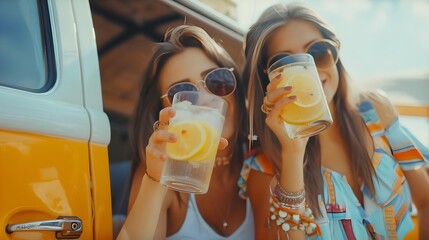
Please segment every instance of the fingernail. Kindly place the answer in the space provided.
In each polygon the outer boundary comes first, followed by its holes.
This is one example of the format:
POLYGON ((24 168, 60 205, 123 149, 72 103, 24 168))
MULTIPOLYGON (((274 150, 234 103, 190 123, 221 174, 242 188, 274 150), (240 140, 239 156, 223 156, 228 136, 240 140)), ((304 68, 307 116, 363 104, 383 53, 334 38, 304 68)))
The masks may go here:
POLYGON ((294 95, 290 96, 287 98, 292 100, 297 98, 296 97, 295 95, 294 95))
POLYGON ((292 89, 292 86, 288 86, 284 87, 284 89, 288 91, 292 89))
POLYGON ((176 136, 174 135, 170 135, 169 138, 170 140, 175 141, 177 140, 176 136))

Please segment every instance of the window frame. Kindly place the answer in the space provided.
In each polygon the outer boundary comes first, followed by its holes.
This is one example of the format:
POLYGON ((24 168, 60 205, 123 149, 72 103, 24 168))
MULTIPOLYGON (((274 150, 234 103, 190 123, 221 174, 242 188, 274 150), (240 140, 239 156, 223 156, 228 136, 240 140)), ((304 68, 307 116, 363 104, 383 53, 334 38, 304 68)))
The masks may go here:
POLYGON ((42 87, 37 89, 33 88, 29 88, 24 86, 15 85, 4 83, 0 83, 0 86, 21 90, 34 93, 43 93, 49 91, 54 85, 56 81, 57 73, 56 67, 55 52, 53 38, 53 34, 50 15, 49 12, 49 8, 47 0, 37 0, 41 33, 41 39, 43 46, 43 59, 45 63, 46 82, 42 87))

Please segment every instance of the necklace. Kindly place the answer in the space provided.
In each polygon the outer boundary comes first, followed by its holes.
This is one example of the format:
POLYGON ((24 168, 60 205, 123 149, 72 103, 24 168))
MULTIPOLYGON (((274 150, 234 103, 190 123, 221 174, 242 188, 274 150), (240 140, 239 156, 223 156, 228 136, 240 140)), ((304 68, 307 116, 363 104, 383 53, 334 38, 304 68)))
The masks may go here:
POLYGON ((229 202, 227 202, 226 208, 226 212, 223 214, 221 214, 221 213, 217 207, 210 199, 210 203, 212 206, 212 207, 220 219, 222 219, 222 227, 221 232, 225 234, 227 229, 229 225, 228 221, 230 216, 231 210, 231 206, 233 201, 233 197, 234 195, 232 192, 231 195, 232 197, 229 198, 229 202))
POLYGON ((217 225, 213 225, 212 229, 217 229, 220 235, 221 234, 225 235, 227 232, 229 225, 230 216, 235 194, 236 190, 238 191, 235 186, 231 184, 231 185, 227 184, 229 185, 224 185, 223 187, 219 186, 217 187, 216 191, 211 194, 213 196, 227 196, 224 198, 215 199, 218 201, 213 202, 214 197, 208 196, 206 194, 207 200, 208 202, 218 218, 219 219, 221 220, 221 226, 217 227, 214 227, 217 225), (222 213, 222 209, 223 208, 219 209, 222 205, 218 202, 222 200, 227 200, 225 206, 224 210, 222 213), (228 193, 226 194, 223 193, 228 193))
POLYGON ((232 157, 232 153, 226 156, 216 156, 215 161, 215 167, 218 166, 225 166, 230 164, 232 157))

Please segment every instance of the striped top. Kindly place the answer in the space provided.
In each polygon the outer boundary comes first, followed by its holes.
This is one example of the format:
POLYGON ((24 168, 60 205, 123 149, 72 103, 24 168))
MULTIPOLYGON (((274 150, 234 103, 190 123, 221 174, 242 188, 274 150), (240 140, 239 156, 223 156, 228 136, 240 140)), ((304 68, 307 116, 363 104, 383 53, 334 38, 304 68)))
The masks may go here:
MULTIPOLYGON (((364 209, 347 182, 346 176, 332 170, 322 167, 323 184, 324 192, 323 196, 319 196, 322 216, 317 220, 322 230, 322 235, 313 237, 313 239, 381 239, 403 239, 406 234, 413 229, 413 225, 410 213, 412 200, 409 187, 402 170, 410 170, 419 168, 427 164, 429 157, 429 149, 422 144, 406 129, 400 123, 397 118, 388 128, 384 129, 375 110, 370 101, 366 100, 359 105, 360 112, 373 138, 375 150, 372 160, 376 175, 373 180, 375 187, 375 196, 371 195, 367 187, 363 185, 361 189, 364 197, 364 209)), ((242 176, 238 183, 241 188, 241 196, 246 197, 246 179, 251 169, 274 175, 273 165, 261 154, 256 154, 246 159, 242 171, 242 176)))

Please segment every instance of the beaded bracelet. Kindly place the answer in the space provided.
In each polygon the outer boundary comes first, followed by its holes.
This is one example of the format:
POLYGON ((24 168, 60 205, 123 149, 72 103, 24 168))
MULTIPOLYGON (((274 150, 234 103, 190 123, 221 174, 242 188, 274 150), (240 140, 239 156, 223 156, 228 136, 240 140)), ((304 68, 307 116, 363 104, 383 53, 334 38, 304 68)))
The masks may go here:
POLYGON ((318 224, 314 221, 314 217, 311 210, 305 203, 305 190, 303 189, 296 192, 290 192, 281 187, 275 175, 270 183, 270 191, 271 195, 270 200, 270 219, 275 222, 277 226, 281 226, 281 228, 285 233, 288 238, 288 230, 297 230, 304 231, 308 236, 321 235, 321 230, 318 224), (306 208, 303 213, 299 213, 298 209, 306 208))
POLYGON ((311 209, 306 206, 304 213, 300 213, 296 211, 289 208, 282 207, 280 202, 275 196, 271 195, 270 202, 270 219, 275 222, 277 226, 281 227, 281 228, 286 234, 290 230, 295 230, 304 231, 308 236, 321 235, 321 230, 319 225, 315 222, 313 214, 311 209))

